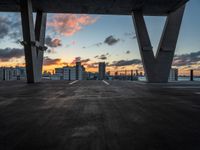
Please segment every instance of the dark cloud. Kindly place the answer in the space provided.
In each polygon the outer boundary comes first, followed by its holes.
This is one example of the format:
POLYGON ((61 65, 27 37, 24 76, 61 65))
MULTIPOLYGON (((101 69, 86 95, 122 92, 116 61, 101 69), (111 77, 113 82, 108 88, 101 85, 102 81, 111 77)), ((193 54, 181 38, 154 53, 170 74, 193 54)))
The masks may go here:
POLYGON ((1 16, 0 19, 0 39, 4 39, 2 38, 8 37, 9 39, 17 41, 17 40, 22 39, 22 33, 21 26, 20 15, 17 13, 12 14, 14 15, 8 15, 5 17, 1 16))
POLYGON ((75 57, 71 63, 71 65, 75 65, 77 61, 78 62, 81 62, 81 57, 79 56, 77 57, 75 57))
POLYGON ((85 59, 81 60, 81 63, 86 63, 90 61, 89 57, 88 59, 85 59))
POLYGON ((61 46, 62 46, 62 43, 60 39, 56 38, 54 39, 49 36, 48 35, 45 39, 45 43, 48 47, 49 49, 46 51, 49 53, 55 53, 55 49, 53 49, 61 46))
POLYGON ((97 43, 93 45, 99 47, 104 44, 101 42, 97 43))
POLYGON ((13 58, 22 58, 20 57, 24 56, 24 50, 23 49, 15 48, 6 48, 4 49, 0 49, 0 61, 8 61, 13 58))
POLYGON ((130 53, 129 49, 127 52, 126 50, 126 54, 130 54, 130 53))
POLYGON ((105 60, 107 59, 107 56, 103 54, 104 55, 100 55, 98 58, 98 59, 105 60))
POLYGON ((176 55, 174 56, 173 65, 174 66, 179 66, 192 65, 197 63, 200 62, 200 51, 196 51, 198 52, 193 52, 188 54, 176 55))
POLYGON ((118 39, 114 37, 112 35, 108 37, 103 41, 105 42, 100 42, 93 44, 89 46, 85 46, 81 47, 84 49, 86 48, 95 47, 93 46, 99 47, 105 44, 109 45, 110 46, 111 46, 119 42, 120 41, 124 41, 122 40, 118 38, 118 39))
POLYGON ((1 39, 8 35, 9 31, 9 26, 10 22, 7 18, 1 17, 0 18, 0 39, 1 39))
POLYGON ((109 54, 110 53, 105 53, 107 54, 98 55, 93 58, 95 58, 103 60, 106 60, 108 58, 109 54))
POLYGON ((135 33, 133 32, 128 32, 124 33, 125 36, 131 39, 136 39, 137 37, 135 33))
POLYGON ((121 39, 117 39, 111 35, 112 36, 107 37, 104 41, 104 43, 109 45, 110 46, 111 46, 119 42, 120 40, 121 39))
POLYGON ((89 68, 98 68, 99 66, 98 67, 99 63, 95 62, 93 63, 91 63, 86 65, 88 69, 89 68))
POLYGON ((74 61, 76 62, 80 62, 81 61, 81 57, 79 56, 80 57, 75 57, 74 61))
POLYGON ((132 59, 134 60, 123 60, 117 61, 113 61, 113 63, 108 66, 120 66, 118 67, 122 66, 126 66, 136 64, 134 65, 141 64, 141 60, 137 59, 132 59))
POLYGON ((52 48, 56 48, 57 47, 62 46, 62 43, 60 39, 56 38, 54 39, 49 36, 47 36, 45 40, 46 45, 52 48))
POLYGON ((43 64, 45 66, 58 65, 62 64, 61 61, 62 60, 58 58, 54 59, 48 57, 44 57, 43 64))
POLYGON ((80 62, 84 64, 85 64, 91 60, 89 58, 85 59, 83 59, 80 57, 75 57, 73 61, 70 63, 74 65, 76 62, 80 62))

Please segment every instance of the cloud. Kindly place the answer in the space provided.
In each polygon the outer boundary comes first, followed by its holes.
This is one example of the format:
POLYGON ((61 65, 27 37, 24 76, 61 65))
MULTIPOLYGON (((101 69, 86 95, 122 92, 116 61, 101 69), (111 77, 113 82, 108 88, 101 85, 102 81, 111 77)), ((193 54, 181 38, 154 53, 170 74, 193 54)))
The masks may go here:
POLYGON ((187 64, 187 66, 196 64, 200 62, 200 51, 196 51, 198 52, 187 53, 189 54, 175 55, 175 57, 174 55, 173 66, 178 66, 176 67, 182 66, 186 66, 187 64))
POLYGON ((122 39, 116 38, 111 35, 106 38, 105 39, 103 42, 99 42, 91 45, 89 46, 85 46, 81 47, 84 49, 86 48, 95 47, 93 46, 99 47, 105 44, 109 45, 110 46, 111 46, 119 42, 120 41, 124 41, 122 39))
POLYGON ((73 65, 77 64, 75 63, 77 62, 81 62, 81 57, 75 57, 70 64, 73 65))
POLYGON ((137 65, 142 63, 141 60, 137 59, 133 59, 131 60, 125 60, 113 61, 112 64, 108 65, 111 66, 118 66, 118 67, 132 65, 137 65))
POLYGON ((133 32, 125 32, 124 35, 129 38, 132 39, 136 39, 137 37, 135 33, 133 32))
POLYGON ((1 17, 0 18, 0 39, 4 38, 9 32, 9 26, 10 22, 7 18, 1 17))
POLYGON ((107 58, 107 56, 103 54, 104 55, 102 55, 97 59, 106 60, 107 58))
POLYGON ((62 46, 62 41, 60 39, 56 38, 53 39, 52 37, 48 36, 45 38, 45 44, 50 48, 46 51, 49 53, 55 53, 55 49, 53 49, 61 46, 62 46))
POLYGON ((81 61, 81 57, 75 57, 74 61, 76 62, 80 62, 81 61))
POLYGON ((89 58, 85 59, 83 59, 80 57, 75 57, 71 63, 71 65, 75 65, 77 63, 75 62, 80 62, 84 64, 86 64, 91 60, 89 58))
POLYGON ((13 58, 22 58, 20 57, 24 56, 24 50, 23 49, 15 48, 6 48, 4 49, 0 49, 0 61, 4 62, 7 61, 8 61, 13 58))
POLYGON ((102 60, 106 60, 108 58, 109 54, 110 53, 105 53, 107 54, 97 55, 93 58, 101 59, 102 60))
POLYGON ((53 29, 53 30, 62 35, 66 36, 70 36, 81 30, 84 26, 87 26, 92 24, 96 22, 98 18, 95 18, 88 15, 84 15, 66 14, 55 14, 51 20, 47 22, 47 25, 53 29))
POLYGON ((99 55, 95 56, 95 58, 103 60, 106 60, 107 58, 108 57, 104 54, 100 55, 99 57, 99 55))
POLYGON ((93 45, 99 47, 104 44, 101 42, 97 43, 93 45))
POLYGON ((87 64, 86 67, 90 69, 93 68, 98 68, 99 64, 100 63, 95 62, 93 63, 87 64))
POLYGON ((17 41, 17 40, 22 38, 21 23, 20 19, 17 18, 20 18, 20 14, 16 13, 15 13, 11 15, 1 16, 0 17, 0 39, 2 39, 6 37, 10 38, 9 39, 17 41))
POLYGON ((48 57, 44 57, 43 64, 45 66, 58 65, 59 65, 63 64, 61 59, 58 58, 54 59, 48 57))
POLYGON ((61 40, 57 38, 53 39, 49 36, 47 36, 45 40, 46 45, 52 48, 56 48, 57 47, 62 46, 62 44, 61 40))
POLYGON ((90 59, 89 58, 81 60, 81 63, 86 63, 90 61, 90 59))
POLYGON ((104 40, 104 43, 109 45, 110 46, 111 46, 119 42, 121 40, 119 39, 114 38, 112 35, 108 37, 104 40))

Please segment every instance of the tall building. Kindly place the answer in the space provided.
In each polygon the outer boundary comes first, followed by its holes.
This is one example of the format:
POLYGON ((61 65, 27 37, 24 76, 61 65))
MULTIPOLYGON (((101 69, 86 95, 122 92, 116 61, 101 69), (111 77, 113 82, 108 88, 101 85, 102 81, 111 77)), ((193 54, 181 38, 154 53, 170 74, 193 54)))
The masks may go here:
POLYGON ((81 68, 81 62, 79 61, 77 62, 76 63, 76 80, 80 80, 78 79, 82 77, 79 77, 82 75, 80 74, 81 68))
POLYGON ((105 74, 106 66, 105 62, 100 62, 99 65, 99 80, 101 80, 105 79, 105 74))

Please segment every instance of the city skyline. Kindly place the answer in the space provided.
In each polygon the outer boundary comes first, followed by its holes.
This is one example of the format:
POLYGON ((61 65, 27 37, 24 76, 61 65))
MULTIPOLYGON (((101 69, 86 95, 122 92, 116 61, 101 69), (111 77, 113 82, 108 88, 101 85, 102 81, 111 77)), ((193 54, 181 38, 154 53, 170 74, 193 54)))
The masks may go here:
MULTIPOLYGON (((98 62, 105 61, 107 64, 107 71, 118 69, 137 70, 142 70, 142 65, 133 23, 131 16, 93 15, 60 14, 48 14, 46 38, 46 44, 49 48, 45 53, 43 70, 51 71, 56 67, 60 67, 68 65, 73 65, 78 58, 86 68, 87 71, 97 71, 98 67, 98 62)), ((200 1, 196 0, 190 0, 187 4, 178 41, 174 59, 173 66, 178 68, 184 72, 190 69, 200 69, 199 62, 200 54, 200 28, 199 30, 200 20, 195 18, 195 17, 200 15, 200 10, 198 10, 198 6, 200 6, 200 1)), ((0 13, 0 36, 1 40, 0 47, 0 66, 24 66, 24 55, 23 48, 18 41, 22 41, 20 15, 19 13, 0 13)), ((166 17, 151 17, 147 16, 145 19, 155 53, 164 24, 166 17)))

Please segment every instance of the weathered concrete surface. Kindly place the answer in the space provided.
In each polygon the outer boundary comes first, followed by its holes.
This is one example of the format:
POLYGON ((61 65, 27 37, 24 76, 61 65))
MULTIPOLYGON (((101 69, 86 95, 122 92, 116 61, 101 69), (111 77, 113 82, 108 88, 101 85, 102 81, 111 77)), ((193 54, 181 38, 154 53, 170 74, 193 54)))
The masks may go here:
POLYGON ((78 150, 200 150, 200 84, 191 85, 189 84, 149 84, 121 81, 111 81, 109 86, 100 81, 80 81, 71 85, 67 82, 59 81, 53 82, 44 82, 40 84, 27 84, 24 82, 18 82, 0 82, 0 150, 11 150, 15 149, 20 150, 78 150))

